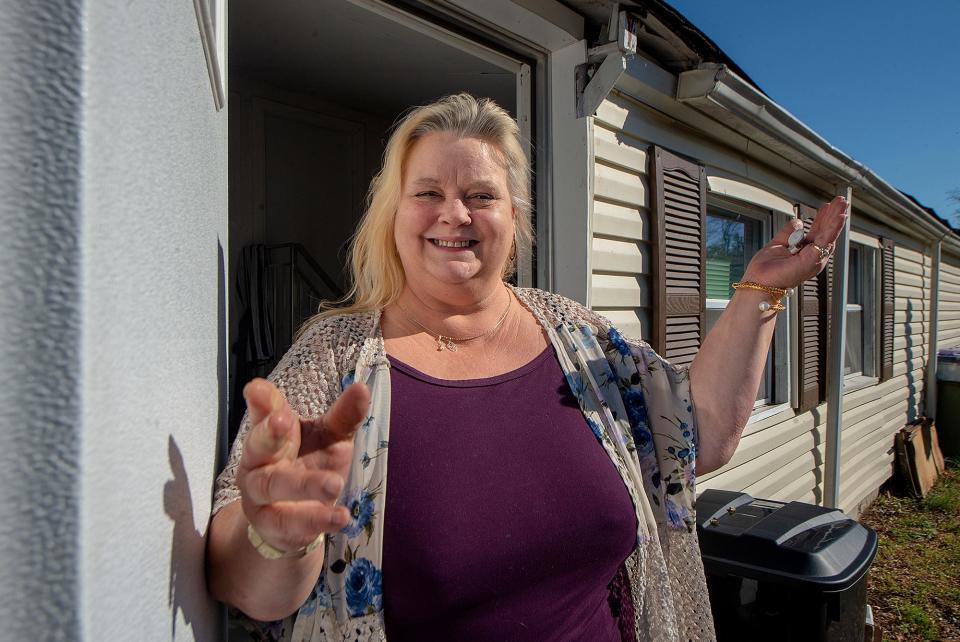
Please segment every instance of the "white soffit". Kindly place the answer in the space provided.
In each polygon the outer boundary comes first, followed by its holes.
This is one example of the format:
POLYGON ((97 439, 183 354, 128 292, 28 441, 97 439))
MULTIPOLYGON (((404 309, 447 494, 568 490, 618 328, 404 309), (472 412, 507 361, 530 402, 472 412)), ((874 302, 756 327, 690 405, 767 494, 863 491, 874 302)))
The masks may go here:
POLYGON ((707 179, 710 192, 748 203, 794 216, 794 205, 789 201, 760 188, 743 182, 728 178, 716 176, 708 176, 707 179))
POLYGON ((867 247, 880 249, 880 240, 873 236, 851 229, 849 232, 849 241, 852 242, 858 243, 867 247))

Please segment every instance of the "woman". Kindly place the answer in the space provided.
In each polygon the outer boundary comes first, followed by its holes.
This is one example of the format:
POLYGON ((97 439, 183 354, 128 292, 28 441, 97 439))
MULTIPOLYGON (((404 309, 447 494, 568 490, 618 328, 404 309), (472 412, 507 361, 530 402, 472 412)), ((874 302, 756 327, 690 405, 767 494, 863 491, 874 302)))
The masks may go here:
POLYGON ((693 520, 693 472, 715 470, 730 458, 754 403, 783 288, 794 286, 822 270, 847 213, 842 198, 825 205, 796 254, 786 246, 799 221, 790 223, 753 259, 739 288, 688 372, 667 365, 645 343, 626 340, 600 316, 560 296, 507 286, 518 249, 530 243, 528 166, 514 121, 494 103, 459 94, 410 112, 392 135, 352 249, 352 304, 311 321, 268 381, 254 380, 244 390, 249 409, 227 467, 219 479, 208 547, 208 576, 213 595, 263 623, 265 635, 300 640, 393 639, 710 639, 714 637, 693 520), (729 376, 731 364, 743 364, 739 376, 729 376))

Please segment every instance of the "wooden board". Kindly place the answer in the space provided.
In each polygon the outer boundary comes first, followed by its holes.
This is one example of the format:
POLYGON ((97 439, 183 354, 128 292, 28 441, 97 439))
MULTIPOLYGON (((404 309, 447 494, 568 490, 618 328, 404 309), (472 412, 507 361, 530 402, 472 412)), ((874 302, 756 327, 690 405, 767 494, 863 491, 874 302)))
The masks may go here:
POLYGON ((944 460, 938 444, 935 427, 930 420, 926 419, 920 422, 906 426, 897 435, 897 460, 908 489, 913 495, 923 498, 927 495, 944 469, 944 460))

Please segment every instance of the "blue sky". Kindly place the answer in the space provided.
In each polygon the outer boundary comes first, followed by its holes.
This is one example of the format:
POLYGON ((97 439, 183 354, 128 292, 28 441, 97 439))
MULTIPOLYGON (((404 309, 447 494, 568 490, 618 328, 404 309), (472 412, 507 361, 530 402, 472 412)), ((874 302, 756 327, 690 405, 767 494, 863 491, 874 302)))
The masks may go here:
POLYGON ((916 0, 912 2, 849 0, 789 2, 780 0, 666 0, 709 37, 756 82, 763 91, 834 145, 870 168, 895 187, 910 194, 958 226, 960 204, 949 201, 948 191, 960 188, 960 0, 916 0))

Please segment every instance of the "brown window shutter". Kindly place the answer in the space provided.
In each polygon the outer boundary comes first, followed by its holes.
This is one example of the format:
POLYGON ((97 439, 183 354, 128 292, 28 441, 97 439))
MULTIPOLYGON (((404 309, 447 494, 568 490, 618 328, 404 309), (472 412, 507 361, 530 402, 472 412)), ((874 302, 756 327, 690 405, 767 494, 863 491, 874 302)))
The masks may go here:
MULTIPOLYGON (((800 382, 799 391, 799 410, 803 412, 815 408, 825 396, 825 383, 826 327, 820 310, 826 306, 827 300, 824 279, 816 276, 803 282, 797 290, 797 304, 799 311, 798 336, 798 357, 800 382)), ((801 204, 797 206, 799 216, 803 222, 805 231, 809 232, 816 209, 805 205, 801 204)))
POLYGON ((652 267, 654 274, 654 313, 652 345, 657 352, 676 365, 684 365, 692 362, 702 342, 705 332, 705 290, 706 179, 704 167, 654 145, 651 155, 651 173, 654 179, 651 201, 654 218, 652 241, 655 254, 652 267))
POLYGON ((880 381, 886 381, 892 377, 893 365, 894 321, 895 300, 894 241, 890 239, 881 239, 881 280, 880 323, 881 327, 880 338, 880 381))
POLYGON ((834 260, 832 255, 824 270, 819 274, 818 279, 821 294, 820 329, 822 339, 820 348, 822 352, 821 363, 823 367, 823 384, 821 388, 821 401, 826 401, 827 388, 831 385, 830 372, 826 365, 826 361, 830 348, 831 326, 831 316, 833 292, 833 280, 834 260))

